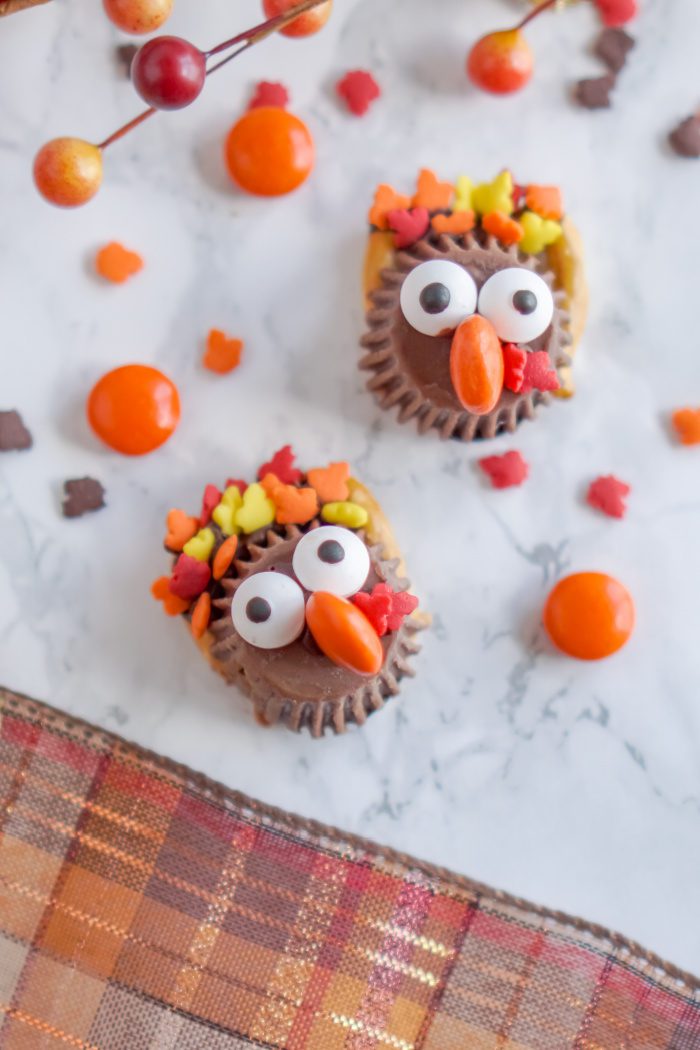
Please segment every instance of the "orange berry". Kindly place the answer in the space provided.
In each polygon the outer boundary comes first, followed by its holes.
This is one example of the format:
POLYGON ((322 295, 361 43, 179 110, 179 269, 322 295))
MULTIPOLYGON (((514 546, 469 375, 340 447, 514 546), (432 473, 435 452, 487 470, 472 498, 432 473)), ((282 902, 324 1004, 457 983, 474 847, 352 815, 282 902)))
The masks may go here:
POLYGON ((103 7, 108 18, 119 28, 128 33, 137 34, 147 34, 155 31, 167 20, 171 13, 174 0, 103 0, 103 7))
POLYGON ((313 168, 315 157, 314 143, 310 132, 301 120, 280 107, 257 107, 243 115, 232 127, 225 142, 225 161, 231 178, 245 191, 262 196, 278 196, 291 192, 304 182, 313 168))
POLYGON ((533 55, 525 36, 517 28, 490 33, 478 40, 470 52, 467 61, 467 71, 470 78, 481 89, 496 94, 508 94, 518 91, 526 85, 531 78, 533 70, 533 55))
POLYGON ((180 402, 177 389, 170 379, 155 368, 142 365, 127 365, 108 372, 94 386, 88 398, 87 411, 88 420, 96 435, 111 448, 126 455, 142 455, 157 449, 172 435, 180 420, 180 402))
POLYGON ((553 643, 567 655, 583 660, 597 660, 611 655, 623 647, 632 634, 635 622, 635 609, 633 599, 623 584, 605 573, 585 572, 570 575, 559 581, 550 593, 545 605, 543 618, 545 627, 553 643))
POLYGON ((318 591, 311 594, 306 607, 306 618, 309 629, 320 649, 332 662, 362 675, 375 675, 380 671, 384 660, 384 650, 376 631, 369 620, 359 608, 346 599, 328 592, 318 591))
POLYGON ((93 144, 77 138, 61 137, 47 142, 36 154, 33 168, 34 180, 38 190, 47 201, 61 207, 75 207, 87 203, 100 189, 103 171, 101 150, 93 144))
MULTIPOLYGON (((284 35, 290 37, 302 37, 311 35, 319 31, 326 23, 331 15, 332 7, 332 0, 327 0, 327 2, 299 16, 279 31, 284 35)), ((298 4, 300 0, 263 0, 263 9, 267 18, 273 18, 283 14, 298 4)))

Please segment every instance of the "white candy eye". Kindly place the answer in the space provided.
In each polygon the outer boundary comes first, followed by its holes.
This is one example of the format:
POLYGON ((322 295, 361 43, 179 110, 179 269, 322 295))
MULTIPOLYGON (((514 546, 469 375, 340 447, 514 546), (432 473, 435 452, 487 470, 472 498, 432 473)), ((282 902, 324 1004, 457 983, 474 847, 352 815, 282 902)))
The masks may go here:
POLYGON ((262 649, 282 648, 297 639, 305 627, 305 600, 303 592, 296 581, 282 573, 268 571, 251 575, 242 582, 235 591, 231 612, 233 623, 239 635, 249 644, 262 649))
POLYGON ((400 298, 401 308, 405 318, 414 329, 428 336, 436 336, 453 330, 467 317, 476 312, 477 288, 472 276, 459 264, 445 260, 432 260, 416 266, 407 276, 401 288, 400 298))
POLYGON ((528 269, 514 267, 499 271, 486 281, 479 294, 478 312, 492 323, 500 340, 516 343, 528 343, 542 334, 552 322, 554 307, 552 294, 547 284, 539 275, 528 269))
POLYGON ((366 546, 358 536, 346 529, 334 526, 323 526, 309 532, 299 542, 293 554, 293 570, 301 585, 309 591, 326 591, 340 597, 347 597, 358 592, 366 581, 370 568, 370 557, 366 546))

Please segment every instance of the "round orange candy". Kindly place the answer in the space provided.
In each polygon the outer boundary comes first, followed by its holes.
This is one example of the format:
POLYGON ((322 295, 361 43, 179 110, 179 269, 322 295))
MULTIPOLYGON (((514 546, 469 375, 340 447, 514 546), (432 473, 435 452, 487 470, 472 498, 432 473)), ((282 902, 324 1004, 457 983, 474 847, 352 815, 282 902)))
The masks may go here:
POLYGON ((106 373, 94 386, 87 401, 87 414, 90 425, 98 437, 111 448, 126 455, 143 455, 155 450, 167 441, 177 427, 180 417, 180 401, 177 389, 169 378, 153 367, 141 365, 127 365, 106 373))
POLYGON ((583 660, 598 660, 611 655, 623 647, 633 632, 635 621, 635 606, 629 591, 616 579, 603 573, 585 572, 570 575, 559 581, 550 593, 544 608, 544 625, 553 643, 567 655, 583 660))
POLYGON ((61 207, 75 207, 88 202, 99 190, 102 180, 102 154, 98 146, 77 138, 61 137, 47 142, 36 155, 33 168, 34 179, 38 190, 47 201, 61 207))
MULTIPOLYGON (((311 35, 319 31, 327 22, 332 10, 332 0, 327 1, 301 15, 292 21, 280 31, 283 35, 290 37, 302 37, 311 35)), ((299 3, 299 0, 263 0, 263 7, 265 15, 268 19, 284 14, 299 3)))
POLYGON ((225 143, 225 161, 231 178, 245 191, 262 196, 277 196, 287 194, 298 187, 306 180, 314 165, 315 151, 313 139, 308 128, 299 118, 279 107, 258 107, 249 111, 232 126, 225 143))
POLYGON ((127 33, 138 34, 146 34, 156 31, 167 19, 171 13, 174 0, 103 0, 103 7, 109 19, 118 27, 127 33))

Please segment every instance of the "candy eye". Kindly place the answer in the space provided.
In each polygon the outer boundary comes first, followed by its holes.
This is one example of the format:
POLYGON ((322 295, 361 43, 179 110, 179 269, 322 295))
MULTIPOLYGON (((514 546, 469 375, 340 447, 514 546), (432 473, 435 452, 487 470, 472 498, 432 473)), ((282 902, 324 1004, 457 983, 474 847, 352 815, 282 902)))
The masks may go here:
POLYGON ((552 294, 546 282, 533 271, 515 267, 499 271, 486 281, 479 294, 478 312, 490 321, 501 340, 516 343, 527 343, 541 335, 551 323, 554 310, 552 294))
POLYGON ((476 311, 477 289, 472 276, 459 264, 445 260, 433 260, 418 265, 407 276, 401 288, 400 301, 403 315, 413 328, 427 336, 437 336, 455 329, 461 321, 476 311))
POLYGON ((346 597, 357 593, 366 581, 370 568, 370 557, 366 546, 358 536, 349 530, 334 526, 322 526, 308 533, 299 541, 293 556, 293 571, 304 588, 311 591, 325 591, 340 597, 346 597))
POLYGON ((297 639, 305 627, 305 600, 303 592, 296 581, 281 573, 269 571, 251 575, 240 584, 234 594, 231 613, 234 626, 239 635, 249 644, 262 649, 282 648, 297 639))

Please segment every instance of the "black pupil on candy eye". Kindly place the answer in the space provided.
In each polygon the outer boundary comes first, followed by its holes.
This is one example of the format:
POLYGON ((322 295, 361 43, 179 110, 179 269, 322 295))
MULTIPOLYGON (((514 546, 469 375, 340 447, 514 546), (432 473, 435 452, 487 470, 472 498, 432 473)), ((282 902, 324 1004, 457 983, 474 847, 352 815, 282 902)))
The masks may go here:
POLYGON ((253 623, 262 623, 267 621, 271 617, 272 610, 269 602, 260 596, 250 599, 246 606, 246 614, 249 620, 253 623))
POLYGON ((437 314, 442 312, 450 305, 451 295, 449 288, 445 285, 439 282, 435 282, 426 286, 420 293, 419 301, 422 308, 427 314, 437 314))
POLYGON ((520 290, 513 294, 512 302, 516 311, 523 315, 528 315, 534 312, 537 308, 538 302, 535 293, 530 290, 520 290))
POLYGON ((326 540, 318 547, 318 556, 321 561, 328 564, 336 564, 342 562, 345 557, 345 551, 342 545, 337 540, 326 540))

